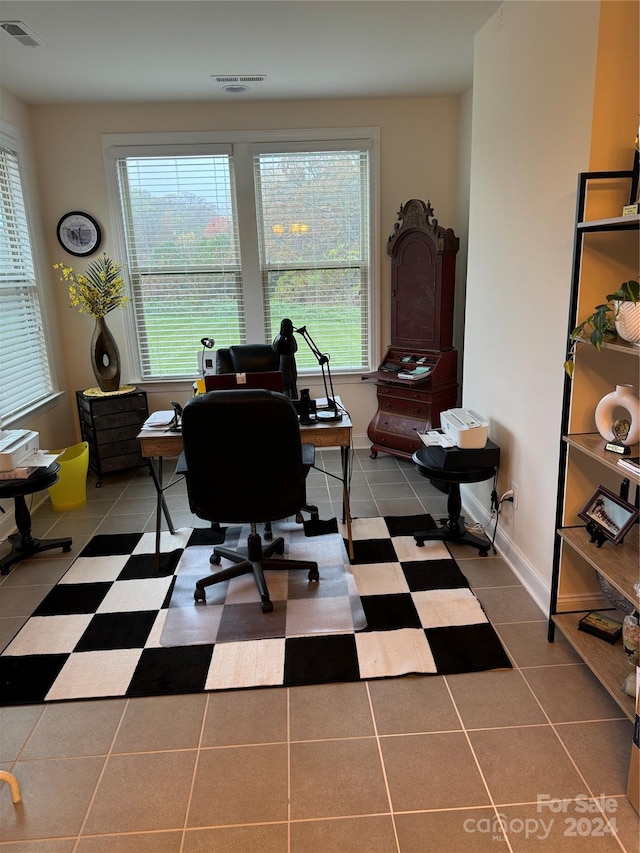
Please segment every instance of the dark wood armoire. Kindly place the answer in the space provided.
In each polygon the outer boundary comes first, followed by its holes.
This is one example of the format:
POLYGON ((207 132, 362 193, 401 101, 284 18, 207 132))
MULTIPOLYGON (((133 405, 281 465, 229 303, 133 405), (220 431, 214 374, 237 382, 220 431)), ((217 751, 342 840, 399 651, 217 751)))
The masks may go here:
POLYGON ((453 322, 456 256, 460 242, 452 230, 439 225, 430 202, 412 199, 401 206, 393 234, 388 238, 387 251, 391 258, 391 343, 379 368, 361 378, 375 380, 377 388, 377 411, 368 427, 368 436, 372 442, 371 455, 374 459, 379 450, 408 459, 422 444, 416 433, 440 426, 440 412, 455 406, 457 398, 457 352, 453 347, 453 322))

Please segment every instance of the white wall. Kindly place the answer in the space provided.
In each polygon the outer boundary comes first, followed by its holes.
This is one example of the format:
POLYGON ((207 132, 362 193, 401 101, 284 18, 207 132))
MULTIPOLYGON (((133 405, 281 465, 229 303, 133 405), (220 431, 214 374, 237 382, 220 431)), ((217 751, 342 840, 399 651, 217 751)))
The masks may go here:
MULTIPOLYGON (((500 495, 514 483, 518 485, 518 509, 506 504, 500 519, 498 541, 529 587, 546 609, 551 574, 563 377, 577 173, 588 169, 599 14, 598 2, 506 2, 476 37, 475 52, 463 403, 491 417, 490 435, 501 448, 500 495)), ((488 506, 489 483, 468 488, 464 501, 481 514, 488 506)))

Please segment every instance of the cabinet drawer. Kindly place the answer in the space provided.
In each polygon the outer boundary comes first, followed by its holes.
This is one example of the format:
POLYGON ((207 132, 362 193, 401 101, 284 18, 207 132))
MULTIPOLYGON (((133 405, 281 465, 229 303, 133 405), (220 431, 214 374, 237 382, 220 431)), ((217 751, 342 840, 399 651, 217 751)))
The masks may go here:
POLYGON ((118 456, 136 454, 142 460, 139 441, 134 436, 134 438, 102 445, 97 445, 89 438, 90 451, 100 459, 101 465, 104 471, 104 461, 108 458, 118 456))
POLYGON ((391 387, 378 384, 377 391, 379 399, 388 398, 393 398, 411 400, 417 400, 424 401, 429 393, 425 388, 418 390, 417 388, 391 387))
POLYGON ((138 452, 137 454, 131 454, 106 458, 101 460, 100 468, 102 473, 107 473, 124 469, 136 467, 145 464, 145 461, 138 452))
POLYGON ((380 401, 380 407, 382 411, 387 412, 407 415, 412 417, 428 419, 431 406, 430 402, 425 402, 418 400, 410 400, 402 398, 395 398, 389 397, 380 401))
POLYGON ((144 410, 126 411, 114 414, 108 414, 96 416, 92 419, 88 413, 81 411, 81 417, 83 422, 89 430, 93 429, 97 431, 108 430, 120 427, 131 426, 135 426, 140 427, 146 418, 146 409, 144 410))
POLYGON ((96 444, 101 448, 107 445, 136 438, 140 430, 140 424, 133 424, 135 425, 96 431, 93 437, 96 444))
POLYGON ((89 413, 93 413, 94 417, 138 410, 146 412, 147 408, 146 394, 143 392, 133 394, 120 397, 110 398, 87 398, 82 395, 78 394, 78 404, 79 408, 89 413))

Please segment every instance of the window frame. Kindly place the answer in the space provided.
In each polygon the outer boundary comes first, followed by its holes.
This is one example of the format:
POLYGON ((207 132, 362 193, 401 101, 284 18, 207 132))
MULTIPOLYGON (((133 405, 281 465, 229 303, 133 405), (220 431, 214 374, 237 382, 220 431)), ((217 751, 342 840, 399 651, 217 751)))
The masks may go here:
MULTIPOLYGON (((236 189, 246 336, 247 341, 264 341, 264 311, 262 276, 260 267, 256 215, 253 179, 253 157, 256 152, 331 150, 365 147, 369 150, 369 237, 370 269, 368 300, 368 371, 376 364, 379 351, 380 262, 379 255, 379 128, 372 127, 339 128, 300 130, 193 132, 126 134, 103 134, 102 140, 109 204, 116 257, 126 259, 125 227, 121 213, 117 169, 117 160, 125 156, 153 156, 186 154, 219 153, 224 146, 232 146, 236 189)), ((181 381, 174 377, 157 380, 143 379, 133 312, 124 312, 125 343, 133 373, 132 380, 138 384, 156 381, 181 381)), ((337 368, 331 372, 336 376, 360 376, 365 370, 341 370, 337 368)))

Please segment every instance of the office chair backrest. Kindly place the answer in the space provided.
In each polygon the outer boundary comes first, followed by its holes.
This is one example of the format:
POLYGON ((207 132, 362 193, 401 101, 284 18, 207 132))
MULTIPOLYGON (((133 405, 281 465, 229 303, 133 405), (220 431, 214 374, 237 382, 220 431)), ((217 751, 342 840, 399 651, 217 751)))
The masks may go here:
POLYGON ((290 397, 297 398, 296 382, 297 378, 297 370, 294 355, 277 355, 270 344, 253 344, 235 345, 228 348, 221 348, 216 351, 216 374, 237 373, 251 373, 271 371, 280 371, 283 375, 283 384, 284 390, 290 397))
POLYGON ((279 356, 268 344, 244 344, 218 349, 216 353, 217 373, 244 373, 279 370, 279 356))
POLYGON ((188 494, 191 509, 199 518, 228 523, 273 521, 295 514, 305 503, 305 474, 297 413, 289 398, 282 394, 261 390, 212 391, 190 399, 183 409, 182 431, 187 473, 188 494))

